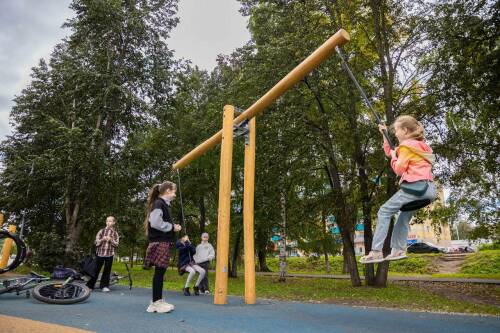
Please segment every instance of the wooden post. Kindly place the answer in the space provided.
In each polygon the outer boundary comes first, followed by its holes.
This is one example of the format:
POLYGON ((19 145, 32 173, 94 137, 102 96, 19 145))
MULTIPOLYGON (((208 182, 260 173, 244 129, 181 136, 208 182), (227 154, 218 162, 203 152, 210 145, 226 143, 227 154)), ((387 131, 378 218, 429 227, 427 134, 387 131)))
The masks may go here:
MULTIPOLYGON (((7 267, 13 242, 13 240, 9 238, 7 238, 3 244, 1 260, 0 261, 0 269, 7 267)), ((14 225, 9 225, 8 230, 9 232, 14 233, 16 232, 16 226, 14 225)), ((4 224, 3 223, 3 214, 0 214, 0 225, 4 224)))
POLYGON ((256 140, 256 121, 255 117, 249 120, 249 127, 248 140, 245 145, 244 178, 244 192, 243 211, 244 233, 244 255, 245 277, 245 293, 244 300, 246 304, 256 304, 255 277, 255 261, 254 238, 254 199, 255 177, 255 162, 256 140))
POLYGON ((229 250, 230 220, 231 197, 232 161, 234 107, 227 104, 224 108, 221 151, 220 166, 219 191, 218 216, 217 243, 217 250, 215 287, 214 304, 221 305, 227 303, 228 268, 229 250))

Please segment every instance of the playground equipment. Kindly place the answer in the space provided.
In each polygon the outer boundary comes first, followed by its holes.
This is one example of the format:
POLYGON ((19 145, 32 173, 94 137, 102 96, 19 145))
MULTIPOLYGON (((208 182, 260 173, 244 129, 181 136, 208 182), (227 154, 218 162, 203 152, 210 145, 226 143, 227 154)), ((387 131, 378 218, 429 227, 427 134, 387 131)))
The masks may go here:
POLYGON ((245 258, 245 294, 244 299, 246 304, 256 304, 255 284, 254 241, 254 187, 255 165, 256 129, 255 117, 262 113, 265 109, 329 57, 334 51, 336 46, 341 46, 348 42, 350 38, 346 30, 340 29, 310 55, 298 65, 257 101, 234 119, 235 107, 230 105, 224 106, 223 121, 223 128, 218 132, 183 157, 172 166, 175 171, 183 168, 219 143, 221 143, 220 172, 218 215, 217 246, 216 274, 214 304, 227 304, 228 259, 229 247, 230 213, 231 178, 232 170, 232 157, 234 126, 239 130, 244 122, 248 120, 248 130, 245 150, 243 214, 244 218, 244 242, 245 258))

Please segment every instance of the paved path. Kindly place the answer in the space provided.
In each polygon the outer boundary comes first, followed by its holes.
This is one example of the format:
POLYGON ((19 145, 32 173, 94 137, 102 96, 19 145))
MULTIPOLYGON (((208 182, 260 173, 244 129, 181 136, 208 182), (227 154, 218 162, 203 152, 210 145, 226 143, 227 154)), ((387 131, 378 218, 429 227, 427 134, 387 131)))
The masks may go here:
POLYGON ((310 304, 261 300, 254 306, 244 305, 241 298, 230 296, 228 305, 216 306, 212 304, 212 296, 184 297, 179 293, 167 292, 166 296, 169 302, 175 304, 176 310, 169 314, 148 314, 145 310, 150 298, 151 290, 142 288, 135 288, 131 291, 122 286, 116 286, 110 294, 94 292, 86 302, 73 305, 52 305, 40 303, 36 300, 10 294, 0 296, 0 314, 15 316, 105 333, 168 332, 255 332, 259 333, 276 332, 288 332, 371 333, 410 332, 441 333, 445 332, 468 333, 500 332, 500 317, 489 317, 419 313, 375 309, 357 308, 328 304, 310 304))

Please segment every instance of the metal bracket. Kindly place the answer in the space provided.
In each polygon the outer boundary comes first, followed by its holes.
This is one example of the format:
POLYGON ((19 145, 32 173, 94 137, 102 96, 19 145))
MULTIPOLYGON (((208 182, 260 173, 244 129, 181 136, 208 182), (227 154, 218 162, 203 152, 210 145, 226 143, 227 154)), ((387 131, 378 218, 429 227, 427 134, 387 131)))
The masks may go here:
POLYGON ((245 136, 245 139, 247 143, 249 130, 248 125, 248 121, 247 119, 242 122, 238 124, 233 125, 233 137, 236 138, 241 136, 245 136))

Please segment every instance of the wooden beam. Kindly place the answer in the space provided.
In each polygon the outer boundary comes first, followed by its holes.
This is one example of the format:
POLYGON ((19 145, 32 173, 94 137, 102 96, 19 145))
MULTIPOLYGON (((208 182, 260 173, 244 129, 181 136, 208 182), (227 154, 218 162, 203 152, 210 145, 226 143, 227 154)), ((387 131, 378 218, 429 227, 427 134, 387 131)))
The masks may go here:
MULTIPOLYGON (((340 46, 346 43, 351 39, 349 35, 345 30, 341 29, 331 37, 291 71, 264 95, 245 111, 233 120, 235 124, 240 124, 243 120, 253 118, 261 113, 278 98, 294 85, 304 78, 308 74, 328 58, 334 51, 336 46, 340 46)), ((222 138, 222 130, 221 130, 195 148, 174 164, 172 169, 182 169, 190 163, 201 156, 216 145, 221 142, 222 138)))

